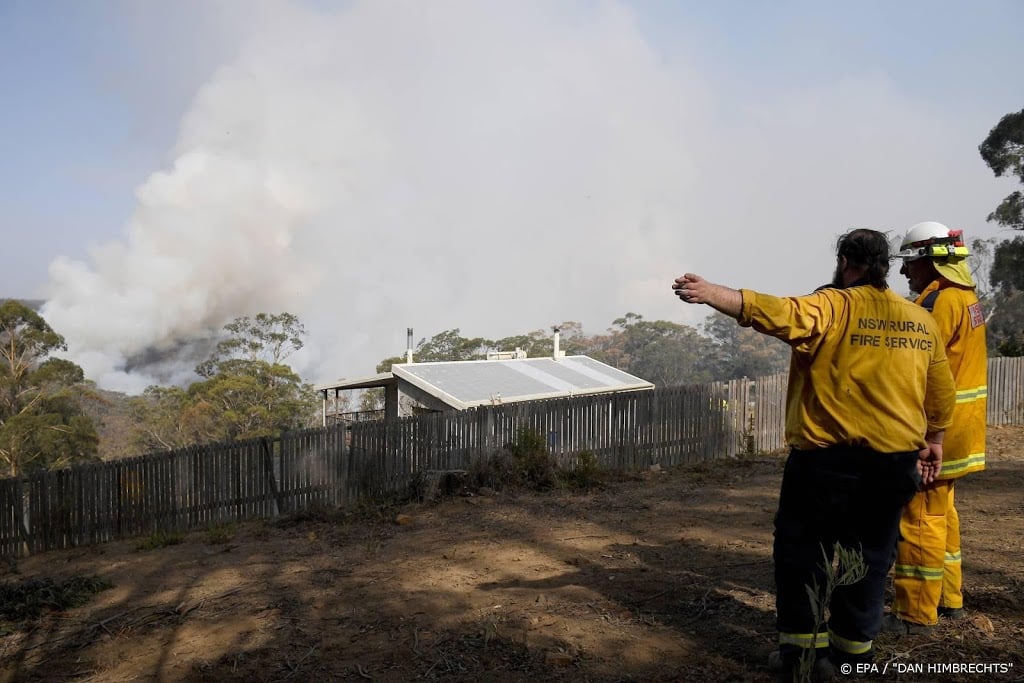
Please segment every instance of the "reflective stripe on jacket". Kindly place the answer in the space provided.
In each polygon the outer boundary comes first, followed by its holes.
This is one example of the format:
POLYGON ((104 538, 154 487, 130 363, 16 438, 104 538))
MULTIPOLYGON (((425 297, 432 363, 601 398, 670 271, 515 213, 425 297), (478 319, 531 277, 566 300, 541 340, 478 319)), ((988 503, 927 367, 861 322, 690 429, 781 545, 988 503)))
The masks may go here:
POLYGON ((939 328, 939 335, 945 342, 945 348, 956 387, 956 403, 951 426, 947 429, 943 445, 943 460, 939 479, 954 479, 985 468, 985 454, 987 411, 987 355, 985 318, 974 289, 957 286, 942 278, 938 278, 925 288, 916 301, 920 305, 930 298, 932 314, 939 328))
POLYGON ((786 404, 786 437, 789 444, 800 449, 823 448, 834 445, 855 445, 889 453, 913 451, 925 448, 925 431, 940 430, 950 426, 955 399, 953 379, 935 320, 927 311, 888 290, 865 285, 839 289, 827 288, 805 296, 782 298, 740 289, 743 304, 738 322, 788 342, 793 350, 786 404))

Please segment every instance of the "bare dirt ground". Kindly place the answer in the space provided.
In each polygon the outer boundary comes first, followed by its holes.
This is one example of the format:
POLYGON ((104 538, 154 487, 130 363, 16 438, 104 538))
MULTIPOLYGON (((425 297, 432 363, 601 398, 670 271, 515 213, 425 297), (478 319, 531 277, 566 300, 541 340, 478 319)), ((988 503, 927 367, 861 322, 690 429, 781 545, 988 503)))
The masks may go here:
MULTIPOLYGON (((770 681, 765 659, 775 643, 771 551, 772 524, 784 457, 775 455, 712 462, 619 478, 593 493, 506 493, 449 497, 436 504, 410 504, 357 516, 338 513, 191 533, 182 544, 141 551, 137 540, 32 556, 1 576, 7 585, 30 579, 98 575, 114 584, 82 606, 19 623, 0 622, 0 681, 770 681)), ((958 484, 958 504, 964 524, 963 549, 968 619, 945 623, 925 637, 883 634, 876 643, 883 672, 848 680, 1024 681, 1024 427, 995 427, 989 432, 989 469, 958 484), (1006 673, 927 673, 927 666, 1005 664, 1006 673)))

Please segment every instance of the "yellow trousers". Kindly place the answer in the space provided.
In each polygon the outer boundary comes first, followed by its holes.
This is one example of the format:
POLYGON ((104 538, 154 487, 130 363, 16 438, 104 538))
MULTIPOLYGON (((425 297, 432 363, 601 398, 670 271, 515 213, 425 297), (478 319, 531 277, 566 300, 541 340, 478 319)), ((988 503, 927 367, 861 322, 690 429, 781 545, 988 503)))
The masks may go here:
POLYGON ((954 480, 938 480, 920 490, 904 509, 900 524, 900 536, 894 573, 895 599, 892 611, 904 621, 933 626, 938 622, 938 607, 963 608, 959 517, 954 505, 954 480))

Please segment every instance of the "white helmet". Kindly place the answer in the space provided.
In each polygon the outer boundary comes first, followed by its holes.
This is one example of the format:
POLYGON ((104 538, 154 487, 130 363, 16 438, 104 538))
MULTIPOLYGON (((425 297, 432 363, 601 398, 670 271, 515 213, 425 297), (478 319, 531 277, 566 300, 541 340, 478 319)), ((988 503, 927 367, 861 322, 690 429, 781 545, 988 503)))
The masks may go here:
POLYGON ((901 241, 894 240, 892 244, 894 256, 909 262, 926 256, 937 258, 967 257, 969 251, 963 241, 961 230, 951 230, 943 224, 932 221, 926 221, 914 225, 906 232, 901 241))
POLYGON ((931 221, 914 224, 906 233, 901 242, 898 238, 891 244, 894 257, 902 258, 906 262, 915 261, 921 258, 930 257, 938 273, 952 282, 965 287, 974 288, 975 284, 966 262, 969 251, 963 239, 962 230, 951 230, 943 224, 931 221))

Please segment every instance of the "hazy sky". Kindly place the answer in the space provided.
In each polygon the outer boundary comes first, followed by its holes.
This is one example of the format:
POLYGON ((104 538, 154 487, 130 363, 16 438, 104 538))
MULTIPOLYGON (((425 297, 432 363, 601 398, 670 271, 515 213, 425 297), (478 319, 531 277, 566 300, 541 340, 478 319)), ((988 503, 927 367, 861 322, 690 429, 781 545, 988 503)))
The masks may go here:
POLYGON ((45 317, 68 340, 71 357, 103 386, 136 392, 157 377, 137 368, 139 355, 169 349, 245 313, 290 311, 307 323, 308 347, 292 361, 309 382, 370 375, 379 359, 404 353, 407 326, 420 339, 457 326, 465 336, 504 337, 575 319, 594 335, 628 312, 697 325, 709 310, 678 304, 669 287, 675 276, 690 270, 726 284, 782 294, 805 293, 830 278, 835 237, 853 226, 899 231, 921 220, 939 220, 975 236, 1008 236, 984 219, 1015 184, 993 176, 976 149, 1001 116, 1024 107, 1024 4, 1017 0, 964 2, 725 2, 544 0, 315 2, 75 0, 0 0, 0 225, 3 241, 0 296, 46 298, 45 317))

